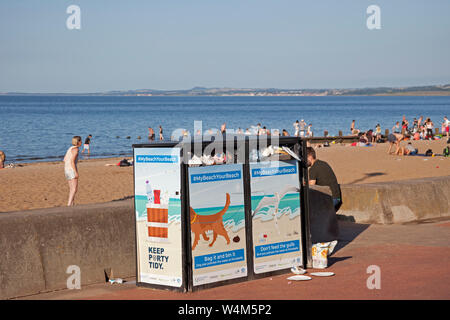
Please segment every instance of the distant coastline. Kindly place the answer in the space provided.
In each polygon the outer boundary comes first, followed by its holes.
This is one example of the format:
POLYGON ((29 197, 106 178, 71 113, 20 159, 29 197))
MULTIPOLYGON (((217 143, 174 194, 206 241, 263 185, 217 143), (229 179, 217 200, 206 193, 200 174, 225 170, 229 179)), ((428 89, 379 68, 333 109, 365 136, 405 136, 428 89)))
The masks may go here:
POLYGON ((39 95, 46 96, 160 96, 240 96, 304 96, 450 96, 450 84, 444 85, 415 86, 407 87, 384 87, 368 88, 346 89, 288 89, 266 88, 257 88, 253 89, 243 88, 215 88, 195 87, 191 89, 181 90, 160 90, 150 89, 128 90, 121 90, 91 93, 48 93, 0 92, 0 96, 28 96, 26 95, 35 96, 39 95))

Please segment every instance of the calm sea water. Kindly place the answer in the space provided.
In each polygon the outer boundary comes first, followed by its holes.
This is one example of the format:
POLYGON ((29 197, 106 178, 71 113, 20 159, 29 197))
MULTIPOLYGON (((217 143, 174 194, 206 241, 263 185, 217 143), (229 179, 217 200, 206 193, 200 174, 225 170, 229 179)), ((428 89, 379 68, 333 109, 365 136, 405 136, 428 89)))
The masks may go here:
POLYGON ((219 128, 223 122, 227 122, 227 128, 247 128, 259 122, 268 128, 286 129, 291 134, 295 133, 292 125, 294 121, 303 119, 312 124, 315 136, 321 136, 326 128, 332 136, 341 130, 348 135, 351 122, 355 118, 357 128, 366 130, 380 123, 383 129, 391 129, 395 122, 401 120, 404 114, 410 121, 418 116, 430 117, 440 127, 444 116, 450 116, 450 97, 99 97, 77 96, 0 96, 0 149, 6 153, 7 161, 28 162, 62 159, 73 135, 80 135, 84 139, 88 134, 92 134, 91 157, 102 157, 126 155, 132 155, 132 144, 147 142, 148 126, 153 127, 158 138, 158 126, 163 125, 165 139, 170 138, 171 132, 178 128, 186 128, 193 134, 194 120, 203 121, 203 131, 212 128, 219 128))

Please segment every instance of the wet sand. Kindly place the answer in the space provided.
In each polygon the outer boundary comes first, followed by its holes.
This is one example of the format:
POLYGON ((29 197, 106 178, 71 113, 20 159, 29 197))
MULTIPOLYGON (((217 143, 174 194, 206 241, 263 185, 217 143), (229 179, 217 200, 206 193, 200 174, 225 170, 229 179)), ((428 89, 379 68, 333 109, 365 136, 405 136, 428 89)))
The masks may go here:
MULTIPOLYGON (((357 184, 440 176, 450 176, 450 158, 445 158, 441 156, 432 157, 416 156, 396 156, 387 154, 389 144, 385 143, 369 147, 353 147, 349 145, 332 145, 326 148, 322 147, 317 149, 318 158, 328 162, 334 170, 340 184, 357 184)), ((4 212, 61 206, 66 206, 69 188, 64 175, 63 162, 47 162, 41 163, 25 164, 21 167, 0 169, 0 212, 4 212)), ((75 204, 101 203, 133 196, 133 167, 104 166, 107 164, 117 163, 121 158, 97 159, 86 160, 80 159, 78 165, 80 177, 79 182, 79 189, 75 199, 75 204)), ((446 145, 445 139, 436 141, 414 141, 413 145, 423 154, 427 149, 432 149, 435 153, 440 154, 446 145)))

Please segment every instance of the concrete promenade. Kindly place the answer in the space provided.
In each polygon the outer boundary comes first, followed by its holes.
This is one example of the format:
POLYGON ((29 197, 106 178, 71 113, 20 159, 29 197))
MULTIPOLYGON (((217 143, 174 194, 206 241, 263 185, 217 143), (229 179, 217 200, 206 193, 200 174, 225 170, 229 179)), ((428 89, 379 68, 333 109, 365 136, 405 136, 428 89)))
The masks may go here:
POLYGON ((179 293, 135 287, 134 278, 127 279, 128 283, 111 285, 107 283, 82 286, 81 290, 63 290, 24 297, 20 299, 148 299, 152 300, 177 299, 183 300, 200 299, 237 299, 241 300, 261 299, 266 300, 289 299, 301 300, 310 299, 450 299, 450 218, 441 218, 417 223, 382 225, 371 225, 340 221, 341 233, 337 250, 329 260, 329 267, 326 271, 334 272, 335 276, 327 278, 314 278, 309 281, 291 282, 285 279, 292 274, 280 275, 268 278, 224 286, 193 293, 179 293), (368 289, 366 283, 369 276, 366 270, 371 265, 379 266, 381 271, 381 289, 368 289))

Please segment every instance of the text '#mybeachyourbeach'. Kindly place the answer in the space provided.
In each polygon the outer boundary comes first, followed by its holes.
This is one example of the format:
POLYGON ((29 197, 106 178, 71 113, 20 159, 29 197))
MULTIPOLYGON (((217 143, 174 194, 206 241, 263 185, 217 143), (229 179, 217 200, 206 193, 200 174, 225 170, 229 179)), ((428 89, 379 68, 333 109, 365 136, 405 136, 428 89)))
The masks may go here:
POLYGON ((252 177, 275 176, 273 175, 297 174, 297 170, 296 166, 286 166, 284 167, 264 168, 252 169, 252 177))
POLYGON ((139 163, 178 163, 178 156, 170 155, 138 155, 136 158, 136 162, 139 163))
POLYGON ((217 181, 230 180, 241 179, 241 171, 227 171, 229 172, 209 173, 199 174, 195 174, 191 175, 191 183, 201 183, 217 181))

